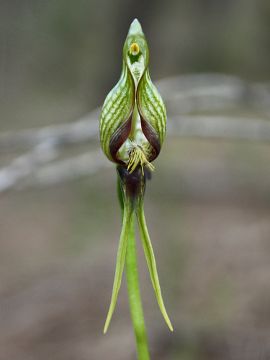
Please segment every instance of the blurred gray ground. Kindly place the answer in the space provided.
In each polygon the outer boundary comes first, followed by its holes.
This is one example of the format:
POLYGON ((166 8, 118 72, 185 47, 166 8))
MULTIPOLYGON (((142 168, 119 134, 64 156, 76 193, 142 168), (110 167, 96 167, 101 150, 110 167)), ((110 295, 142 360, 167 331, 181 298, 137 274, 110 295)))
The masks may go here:
MULTIPOLYGON (((216 120, 222 115, 230 121, 241 118, 244 130, 248 119, 260 119, 269 126, 269 101, 270 49, 270 4, 268 0, 206 1, 149 1, 145 4, 132 1, 45 1, 38 0, 8 1, 0 0, 0 143, 6 133, 64 123, 71 123, 101 104, 106 94, 116 81, 120 72, 121 48, 130 22, 135 16, 141 21, 150 44, 152 76, 154 80, 171 76, 171 80, 160 88, 167 102, 169 121, 189 119, 186 115, 216 120), (227 88, 225 78, 207 88, 202 77, 179 78, 175 75, 200 72, 221 72, 238 76, 255 85, 239 89, 238 81, 227 88), (221 103, 218 94, 221 89, 228 97, 221 103)), ((147 185, 146 214, 155 251, 166 305, 175 329, 173 334, 169 333, 157 307, 141 247, 138 242, 141 285, 146 320, 152 356, 156 360, 268 360, 270 356, 270 200, 269 141, 248 142, 239 139, 239 133, 232 139, 168 136, 158 160, 153 178, 147 185)), ((103 359, 122 360, 135 359, 135 349, 127 302, 126 288, 123 282, 117 308, 108 334, 104 337, 102 330, 110 297, 120 228, 120 217, 115 190, 115 169, 102 164, 95 173, 77 176, 74 180, 38 185, 31 171, 25 183, 21 183, 0 194, 0 360, 87 360, 103 359)), ((15 159, 22 165, 20 156, 33 149, 24 149, 8 144, 0 153, 0 181, 6 173, 2 171, 15 159)), ((60 161, 97 149, 97 140, 60 148, 60 161)), ((254 126, 254 132, 259 140, 267 133, 254 126)), ((50 163, 55 165, 54 152, 50 163)))
MULTIPOLYGON (((269 342, 270 316, 269 305, 270 257, 269 160, 269 147, 265 145, 227 143, 192 140, 167 141, 152 180, 148 185, 146 200, 146 212, 157 259, 165 300, 175 328, 174 334, 169 333, 156 305, 141 249, 139 251, 143 299, 151 346, 155 359, 268 359, 270 355, 269 342)), ((0 296, 1 322, 0 337, 1 359, 106 359, 133 359, 134 349, 125 285, 121 291, 118 305, 109 333, 102 336, 102 328, 111 292, 116 249, 120 230, 120 219, 114 185, 114 169, 107 169, 90 178, 65 185, 39 190, 5 193, 1 198, 1 246, 0 263, 1 283, 0 296)))

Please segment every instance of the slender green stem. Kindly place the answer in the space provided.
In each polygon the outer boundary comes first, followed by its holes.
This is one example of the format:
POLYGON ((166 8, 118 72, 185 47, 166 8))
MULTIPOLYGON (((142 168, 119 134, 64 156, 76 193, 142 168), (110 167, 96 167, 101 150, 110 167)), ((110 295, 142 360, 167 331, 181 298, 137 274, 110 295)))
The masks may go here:
POLYGON ((137 263, 136 243, 135 239, 134 222, 134 215, 133 215, 131 223, 129 236, 128 241, 126 259, 126 272, 127 284, 129 300, 130 309, 136 341, 138 360, 149 360, 150 358, 148 347, 147 335, 145 327, 143 310, 141 300, 139 284, 139 279, 137 263))

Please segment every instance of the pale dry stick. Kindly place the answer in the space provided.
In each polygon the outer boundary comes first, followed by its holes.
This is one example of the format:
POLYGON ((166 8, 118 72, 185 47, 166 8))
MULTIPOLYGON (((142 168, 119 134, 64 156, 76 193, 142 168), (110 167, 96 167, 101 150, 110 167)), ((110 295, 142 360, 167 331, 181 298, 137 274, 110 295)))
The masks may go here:
POLYGON ((16 188, 22 189, 34 187, 40 188, 57 185, 65 182, 72 181, 87 176, 93 175, 99 171, 113 166, 106 161, 102 155, 101 151, 99 149, 97 150, 89 151, 79 155, 71 157, 67 159, 55 161, 53 163, 45 164, 36 170, 28 176, 22 179, 17 184, 16 188))
POLYGON ((18 157, 11 161, 9 165, 0 169, 0 192, 6 191, 10 189, 19 185, 20 181, 28 176, 34 172, 38 167, 55 159, 58 155, 56 148, 51 144, 45 143, 41 143, 35 147, 30 151, 18 157))
POLYGON ((187 115, 185 116, 175 116, 170 118, 168 122, 168 134, 171 136, 190 137, 206 139, 220 139, 232 141, 239 140, 258 142, 270 142, 270 120, 255 118, 240 117, 238 118, 223 116, 195 116, 187 115))
POLYGON ((48 142, 59 147, 69 145, 86 142, 90 139, 98 139, 98 124, 97 120, 100 112, 100 108, 97 108, 92 111, 81 118, 71 123, 67 123, 47 126, 36 129, 35 128, 18 131, 0 133, 0 152, 16 151, 22 149, 28 149, 43 143, 48 142))
POLYGON ((210 109, 215 105, 212 100, 218 100, 223 101, 224 105, 240 105, 242 104, 256 108, 260 111, 264 111, 266 110, 269 115, 270 105, 270 86, 269 82, 261 83, 250 83, 236 76, 229 75, 218 73, 206 73, 202 74, 191 74, 169 77, 162 79, 157 82, 158 87, 164 96, 165 101, 178 100, 199 100, 200 98, 205 99, 206 104, 210 109))
MULTIPOLYGON (((168 105, 171 114, 176 116, 196 111, 197 112, 205 111, 222 110, 236 106, 242 106, 254 108, 261 117, 270 115, 270 89, 268 84, 250 84, 236 77, 219 74, 197 74, 195 75, 182 75, 163 79, 157 82, 157 86, 162 94, 165 101, 168 105)), ((0 134, 0 152, 7 152, 16 151, 22 149, 29 149, 43 142, 49 141, 60 147, 97 140, 98 128, 97 120, 101 109, 97 108, 76 121, 66 124, 60 124, 48 126, 38 129, 29 129, 16 132, 7 132, 0 134)))
MULTIPOLYGON (((106 162, 100 150, 94 150, 62 160, 50 162, 56 158, 41 153, 45 150, 45 144, 28 153, 14 159, 10 165, 0 169, 0 192, 14 188, 43 187, 50 186, 83 177, 91 175, 107 167, 111 166, 110 162, 106 162), (38 156, 41 160, 37 161, 38 156)), ((202 116, 181 116, 179 117, 173 117, 168 120, 168 135, 172 136, 188 138, 209 139, 215 140, 220 139, 228 141, 242 141, 263 142, 267 143, 270 142, 270 121, 253 118, 233 118, 221 116, 214 116, 210 117, 202 116)))

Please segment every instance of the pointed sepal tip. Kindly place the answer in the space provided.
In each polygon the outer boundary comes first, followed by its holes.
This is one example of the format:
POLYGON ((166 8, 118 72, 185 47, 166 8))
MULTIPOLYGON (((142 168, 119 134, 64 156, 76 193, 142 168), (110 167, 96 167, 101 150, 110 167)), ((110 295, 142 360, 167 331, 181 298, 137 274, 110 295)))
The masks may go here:
POLYGON ((129 30, 128 35, 134 35, 143 34, 143 31, 140 23, 136 17, 131 24, 129 30))

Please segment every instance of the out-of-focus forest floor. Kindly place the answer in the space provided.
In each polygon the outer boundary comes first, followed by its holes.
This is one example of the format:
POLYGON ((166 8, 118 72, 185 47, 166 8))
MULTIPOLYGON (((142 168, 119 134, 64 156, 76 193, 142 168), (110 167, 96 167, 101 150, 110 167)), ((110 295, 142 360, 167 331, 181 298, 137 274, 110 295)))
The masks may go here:
MULTIPOLYGON (((158 0, 145 2, 117 0, 38 1, 34 0, 0 1, 0 360, 135 360, 135 348, 124 281, 108 335, 104 336, 102 332, 111 292, 120 227, 120 216, 115 188, 115 170, 98 150, 98 131, 91 133, 91 123, 75 121, 103 103, 106 94, 120 78, 123 43, 131 21, 138 16, 149 44, 151 77, 157 85, 166 104, 168 116, 168 135, 158 159, 153 179, 147 185, 145 204, 150 233, 155 251, 165 303, 175 330, 172 335, 167 328, 157 306, 140 244, 138 244, 142 293, 152 358, 158 360, 270 360, 270 173, 269 169, 270 113, 269 58, 270 0, 200 1, 158 0), (66 128, 71 125, 63 140, 61 124, 66 128), (51 125, 59 136, 50 136, 51 125), (79 133, 82 138, 72 143, 79 133)), ((98 112, 91 118, 98 129, 98 112)))
MULTIPOLYGON (((153 178, 147 187, 146 202, 146 213, 155 250, 165 301, 175 329, 173 334, 169 333, 158 310, 140 246, 139 251, 143 300, 153 359, 227 359, 270 359, 270 293, 269 289, 270 275, 270 198, 269 145, 253 143, 168 138, 156 166, 153 178)), ((1 221, 0 286, 0 359, 27 360, 107 359, 135 359, 134 339, 129 317, 125 283, 121 290, 119 302, 108 335, 101 335, 110 295, 120 226, 120 218, 115 191, 115 173, 113 168, 105 169, 90 177, 48 188, 6 192, 1 195, 0 214, 1 221)))

